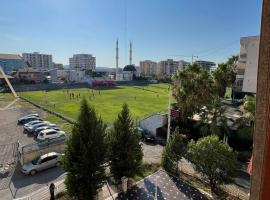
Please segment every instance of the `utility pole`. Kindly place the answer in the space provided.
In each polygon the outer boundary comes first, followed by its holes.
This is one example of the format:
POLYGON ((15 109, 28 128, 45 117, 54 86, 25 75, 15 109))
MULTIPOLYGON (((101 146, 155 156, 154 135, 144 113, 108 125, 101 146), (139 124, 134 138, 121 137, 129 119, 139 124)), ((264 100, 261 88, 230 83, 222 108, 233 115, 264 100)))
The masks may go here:
POLYGON ((169 142, 170 136, 171 121, 171 94, 172 96, 171 92, 171 88, 169 86, 168 99, 168 120, 167 135, 167 143, 169 142))

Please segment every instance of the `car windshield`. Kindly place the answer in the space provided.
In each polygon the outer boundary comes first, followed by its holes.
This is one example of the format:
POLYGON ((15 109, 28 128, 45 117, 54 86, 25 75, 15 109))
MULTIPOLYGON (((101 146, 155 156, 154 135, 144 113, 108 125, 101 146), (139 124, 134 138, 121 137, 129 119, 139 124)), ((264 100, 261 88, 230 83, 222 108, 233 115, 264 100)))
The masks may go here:
POLYGON ((32 160, 32 164, 34 165, 37 165, 38 161, 39 161, 40 157, 35 158, 37 159, 32 160))

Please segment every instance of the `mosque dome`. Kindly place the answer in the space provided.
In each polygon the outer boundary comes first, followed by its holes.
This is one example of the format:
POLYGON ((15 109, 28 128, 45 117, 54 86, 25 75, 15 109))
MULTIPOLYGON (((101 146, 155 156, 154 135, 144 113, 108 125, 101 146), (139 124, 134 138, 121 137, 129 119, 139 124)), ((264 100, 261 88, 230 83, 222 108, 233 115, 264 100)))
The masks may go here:
POLYGON ((129 71, 136 72, 136 69, 134 65, 126 65, 123 70, 124 71, 129 71))

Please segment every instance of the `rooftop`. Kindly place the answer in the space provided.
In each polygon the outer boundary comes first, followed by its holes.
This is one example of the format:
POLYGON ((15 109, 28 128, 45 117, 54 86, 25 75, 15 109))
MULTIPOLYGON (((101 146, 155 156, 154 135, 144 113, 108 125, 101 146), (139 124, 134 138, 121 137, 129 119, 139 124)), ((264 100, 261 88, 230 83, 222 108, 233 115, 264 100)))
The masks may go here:
POLYGON ((13 54, 0 54, 0 59, 21 59, 23 58, 19 55, 13 54))

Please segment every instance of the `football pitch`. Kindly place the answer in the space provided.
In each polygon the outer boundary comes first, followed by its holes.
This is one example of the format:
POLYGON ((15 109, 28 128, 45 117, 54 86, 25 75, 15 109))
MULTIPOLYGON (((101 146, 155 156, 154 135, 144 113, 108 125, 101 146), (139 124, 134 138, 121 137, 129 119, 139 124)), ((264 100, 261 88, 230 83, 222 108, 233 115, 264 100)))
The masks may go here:
POLYGON ((42 91, 24 92, 18 94, 29 99, 40 105, 44 106, 73 119, 77 119, 80 107, 80 103, 83 97, 88 101, 90 105, 94 107, 105 123, 112 123, 116 118, 124 102, 128 104, 130 110, 133 118, 136 121, 148 115, 159 112, 166 111, 168 104, 168 84, 148 84, 150 85, 138 86, 120 86, 113 88, 91 89, 92 88, 70 89, 55 90, 46 92, 42 91))

